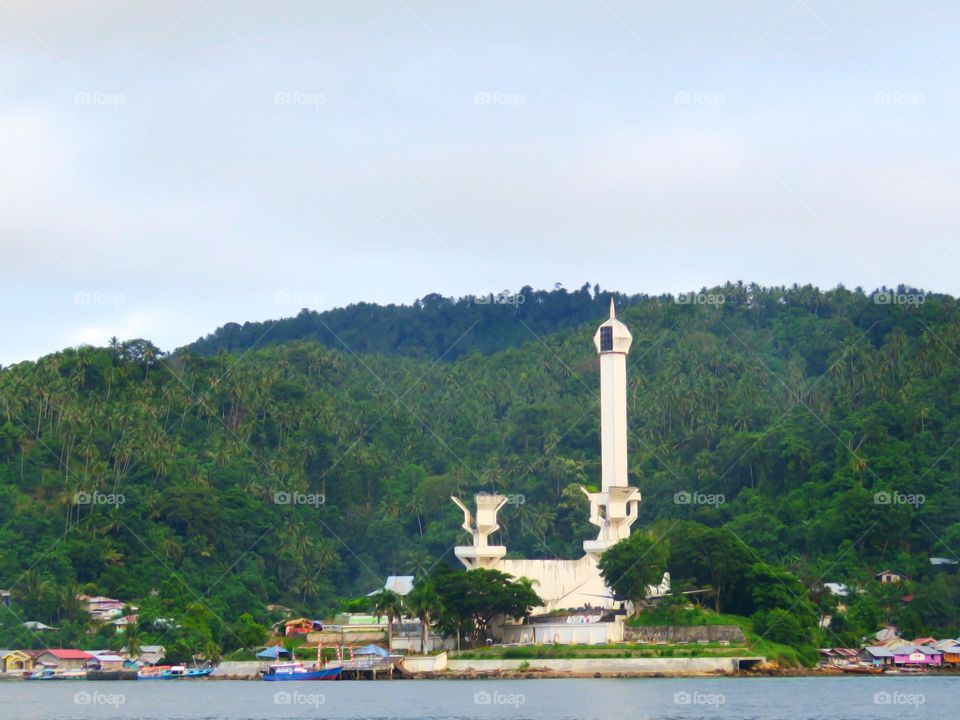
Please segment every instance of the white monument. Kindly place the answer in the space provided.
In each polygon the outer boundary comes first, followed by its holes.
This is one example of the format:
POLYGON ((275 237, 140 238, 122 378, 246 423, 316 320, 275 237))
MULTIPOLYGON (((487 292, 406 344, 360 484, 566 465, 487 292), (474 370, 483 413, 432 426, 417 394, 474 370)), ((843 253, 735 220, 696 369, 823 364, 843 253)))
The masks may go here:
POLYGON ((626 357, 633 339, 626 326, 616 319, 614 304, 611 298, 610 318, 599 327, 594 337, 594 343, 600 356, 601 459, 601 493, 589 493, 584 489, 590 501, 590 522, 600 528, 597 540, 584 542, 584 552, 598 557, 610 546, 629 536, 631 526, 636 519, 641 495, 639 490, 628 486, 627 455, 627 400, 626 357))
MULTIPOLYGON (((451 498, 464 513, 464 529, 472 535, 473 544, 455 547, 455 554, 468 569, 484 568, 500 570, 513 576, 530 578, 545 605, 536 612, 589 607, 612 607, 614 603, 611 591, 605 587, 597 566, 600 555, 612 545, 629 536, 631 526, 636 519, 641 496, 639 489, 629 486, 627 468, 626 359, 632 340, 629 330, 615 316, 614 302, 611 298, 610 317, 598 329, 594 340, 600 359, 601 455, 601 491, 596 493, 584 491, 590 501, 590 521, 600 529, 596 540, 585 541, 583 545, 586 554, 578 560, 533 559, 505 559, 506 547, 488 544, 489 535, 498 530, 497 514, 507 501, 504 495, 479 494, 475 496, 477 515, 475 520, 468 507, 457 497, 451 498)), ((669 576, 665 575, 662 584, 649 588, 648 596, 660 596, 669 592, 669 576)))

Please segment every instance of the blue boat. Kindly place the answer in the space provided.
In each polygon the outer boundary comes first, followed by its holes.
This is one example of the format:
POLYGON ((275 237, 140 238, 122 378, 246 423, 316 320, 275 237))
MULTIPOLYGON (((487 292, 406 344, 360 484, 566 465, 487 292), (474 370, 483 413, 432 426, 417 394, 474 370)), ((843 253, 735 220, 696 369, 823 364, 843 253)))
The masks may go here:
POLYGON ((324 668, 307 668, 300 662, 288 662, 274 664, 260 674, 264 681, 304 681, 337 680, 342 670, 340 666, 324 668))

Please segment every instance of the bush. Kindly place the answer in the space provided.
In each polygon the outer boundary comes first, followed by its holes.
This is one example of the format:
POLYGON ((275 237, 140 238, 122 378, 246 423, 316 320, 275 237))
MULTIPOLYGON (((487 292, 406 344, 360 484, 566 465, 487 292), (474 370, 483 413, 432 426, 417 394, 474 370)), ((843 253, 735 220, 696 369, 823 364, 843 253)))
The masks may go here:
POLYGON ((767 611, 757 611, 752 617, 755 632, 762 638, 777 643, 794 647, 804 647, 810 645, 810 633, 808 628, 793 614, 785 610, 775 608, 767 611))

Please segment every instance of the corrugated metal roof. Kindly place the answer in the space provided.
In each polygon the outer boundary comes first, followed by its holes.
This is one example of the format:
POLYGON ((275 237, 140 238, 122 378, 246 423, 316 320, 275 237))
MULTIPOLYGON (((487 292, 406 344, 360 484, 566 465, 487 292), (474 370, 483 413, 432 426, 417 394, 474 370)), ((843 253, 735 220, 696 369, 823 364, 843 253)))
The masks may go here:
POLYGON ((870 646, 865 648, 865 651, 869 654, 874 657, 894 657, 894 652, 890 649, 885 647, 875 646, 870 646))

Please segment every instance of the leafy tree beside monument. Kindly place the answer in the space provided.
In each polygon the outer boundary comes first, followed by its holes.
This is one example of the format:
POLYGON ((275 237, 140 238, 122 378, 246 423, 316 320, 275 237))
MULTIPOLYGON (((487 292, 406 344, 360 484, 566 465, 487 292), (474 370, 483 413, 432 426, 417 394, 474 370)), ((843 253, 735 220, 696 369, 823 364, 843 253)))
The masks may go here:
POLYGON ((665 541, 648 533, 636 532, 625 539, 612 546, 602 555, 598 565, 605 584, 617 595, 630 599, 638 611, 647 593, 647 586, 658 584, 667 565, 668 549, 665 541))

